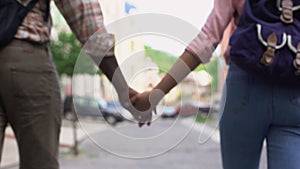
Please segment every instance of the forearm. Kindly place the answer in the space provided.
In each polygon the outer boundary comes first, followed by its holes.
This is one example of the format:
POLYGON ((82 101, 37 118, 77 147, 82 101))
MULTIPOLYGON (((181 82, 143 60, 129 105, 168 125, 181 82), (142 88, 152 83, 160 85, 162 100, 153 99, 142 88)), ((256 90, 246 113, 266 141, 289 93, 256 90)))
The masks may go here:
POLYGON ((162 79, 159 83, 154 89, 156 89, 160 90, 164 93, 166 94, 179 83, 192 71, 200 64, 201 64, 201 62, 199 58, 191 54, 191 53, 187 51, 186 50, 174 64, 170 70, 168 72, 162 79))
POLYGON ((118 93, 128 90, 128 85, 121 71, 118 63, 115 56, 107 56, 109 57, 104 57, 100 64, 99 63, 99 67, 102 71, 107 77, 114 86, 118 93))

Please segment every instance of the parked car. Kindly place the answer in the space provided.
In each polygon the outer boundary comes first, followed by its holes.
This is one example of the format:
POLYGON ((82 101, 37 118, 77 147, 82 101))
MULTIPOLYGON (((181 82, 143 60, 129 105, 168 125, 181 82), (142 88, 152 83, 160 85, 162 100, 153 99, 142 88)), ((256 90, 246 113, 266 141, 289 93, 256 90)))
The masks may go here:
POLYGON ((170 107, 166 106, 165 110, 162 112, 161 116, 162 118, 175 117, 179 115, 183 117, 188 116, 195 115, 199 113, 206 114, 208 114, 210 110, 210 105, 202 102, 196 101, 191 101, 189 102, 183 103, 182 105, 178 106, 175 110, 170 107))
POLYGON ((69 114, 72 112, 73 106, 73 97, 71 96, 66 96, 64 100, 63 107, 63 117, 65 117, 65 119, 68 115, 69 114))
POLYGON ((106 110, 107 109, 113 110, 119 113, 124 119, 125 120, 133 121, 134 118, 131 113, 120 104, 120 102, 114 101, 110 101, 112 102, 107 102, 106 106, 106 110))
POLYGON ((176 108, 175 108, 171 106, 163 106, 162 110, 161 111, 161 117, 164 118, 173 118, 177 116, 178 114, 176 112, 176 108))
POLYGON ((186 116, 195 115, 199 113, 204 114, 208 114, 210 110, 210 105, 199 101, 192 101, 190 102, 184 103, 183 105, 177 108, 176 113, 180 114, 182 116, 186 116))
POLYGON ((114 109, 109 106, 108 105, 105 101, 101 99, 97 99, 88 97, 74 96, 72 100, 72 97, 66 97, 64 103, 64 114, 63 112, 64 117, 66 117, 72 113, 72 106, 74 106, 74 110, 75 110, 78 117, 88 117, 101 119, 105 119, 109 124, 114 125, 118 122, 120 122, 124 120, 123 116, 120 113, 117 109, 114 109), (72 103, 74 102, 75 104, 72 103))

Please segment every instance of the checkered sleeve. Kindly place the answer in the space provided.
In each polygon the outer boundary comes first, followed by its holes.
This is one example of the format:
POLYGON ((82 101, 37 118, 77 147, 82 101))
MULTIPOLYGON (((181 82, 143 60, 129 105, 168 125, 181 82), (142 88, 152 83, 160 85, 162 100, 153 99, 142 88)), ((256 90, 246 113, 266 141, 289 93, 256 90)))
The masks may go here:
POLYGON ((95 57, 112 56, 114 55, 114 39, 113 35, 109 34, 105 28, 102 11, 98 0, 55 0, 56 5, 66 20, 71 29, 77 38, 81 43, 84 47, 84 51, 88 54, 95 57))

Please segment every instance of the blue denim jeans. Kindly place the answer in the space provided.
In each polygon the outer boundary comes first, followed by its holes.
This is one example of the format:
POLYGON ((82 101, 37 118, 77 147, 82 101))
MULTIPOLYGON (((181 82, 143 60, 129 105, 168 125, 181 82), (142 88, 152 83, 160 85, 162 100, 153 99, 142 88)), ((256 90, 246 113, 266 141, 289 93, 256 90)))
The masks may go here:
POLYGON ((300 169, 300 86, 286 86, 272 83, 267 81, 262 78, 246 72, 233 64, 230 67, 227 79, 223 98, 225 99, 224 108, 220 123, 221 144, 223 167, 225 169, 258 169, 262 147, 265 139, 267 143, 267 147, 268 169, 300 169))

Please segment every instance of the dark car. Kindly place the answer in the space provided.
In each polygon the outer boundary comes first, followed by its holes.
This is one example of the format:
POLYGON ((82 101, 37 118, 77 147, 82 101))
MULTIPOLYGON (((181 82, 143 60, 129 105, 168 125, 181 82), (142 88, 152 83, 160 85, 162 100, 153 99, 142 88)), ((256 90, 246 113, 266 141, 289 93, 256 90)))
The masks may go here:
POLYGON ((72 112, 72 106, 74 106, 74 109, 78 117, 78 118, 83 117, 88 117, 100 119, 105 119, 109 124, 114 125, 118 122, 120 122, 124 120, 123 116, 115 109, 108 107, 106 102, 101 99, 97 99, 89 97, 85 97, 77 96, 72 97, 70 96, 71 97, 66 97, 64 103, 64 114, 63 112, 64 117, 68 117, 72 112))
POLYGON ((71 96, 66 96, 64 100, 63 109, 63 117, 67 117, 69 113, 70 114, 72 112, 73 106, 73 97, 71 96))
POLYGON ((119 103, 121 102, 114 101, 110 101, 112 102, 107 102, 106 105, 106 109, 108 109, 112 111, 116 112, 120 115, 121 115, 124 120, 127 119, 125 120, 133 121, 134 118, 133 117, 129 111, 122 107, 123 106, 119 103))

